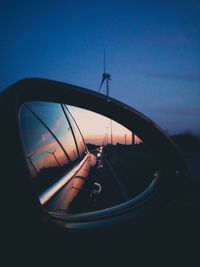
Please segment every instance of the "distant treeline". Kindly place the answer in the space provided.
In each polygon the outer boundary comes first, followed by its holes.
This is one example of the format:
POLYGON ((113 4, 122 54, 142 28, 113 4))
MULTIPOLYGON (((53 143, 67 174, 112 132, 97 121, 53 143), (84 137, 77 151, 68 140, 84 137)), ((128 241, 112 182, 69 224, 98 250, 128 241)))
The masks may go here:
POLYGON ((182 133, 184 134, 180 134, 171 136, 171 137, 175 143, 179 146, 180 149, 184 152, 200 153, 200 137, 194 135, 190 133, 182 133))

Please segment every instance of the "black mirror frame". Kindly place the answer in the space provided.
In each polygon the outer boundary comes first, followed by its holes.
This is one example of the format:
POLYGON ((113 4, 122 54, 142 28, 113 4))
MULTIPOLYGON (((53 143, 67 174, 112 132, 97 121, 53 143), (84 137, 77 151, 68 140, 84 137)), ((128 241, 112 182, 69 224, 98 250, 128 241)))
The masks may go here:
MULTIPOLYGON (((28 201, 29 205, 26 207, 31 221, 34 214, 42 220, 48 222, 56 223, 70 229, 90 229, 114 224, 129 220, 139 214, 143 214, 144 210, 155 205, 156 200, 171 190, 169 189, 179 180, 176 176, 177 167, 178 165, 179 176, 183 179, 188 176, 185 162, 179 150, 173 142, 155 123, 139 112, 129 106, 114 99, 84 88, 60 82, 50 80, 35 78, 28 78, 20 81, 8 88, 2 95, 2 107, 9 112, 9 120, 14 123, 13 129, 11 126, 11 131, 16 129, 15 144, 14 143, 16 151, 19 150, 19 159, 20 163, 17 170, 22 173, 25 165, 27 164, 24 156, 22 144, 20 140, 19 119, 18 115, 20 107, 26 102, 31 101, 46 101, 71 105, 90 110, 101 114, 111 118, 128 128, 134 130, 135 134, 139 136, 143 141, 159 155, 159 163, 163 171, 162 175, 162 179, 155 179, 152 183, 142 194, 131 200, 114 207, 103 210, 88 213, 66 216, 55 214, 50 215, 43 209, 32 189, 30 181, 26 181, 28 175, 28 167, 24 174, 20 183, 21 188, 27 191, 21 200, 21 204, 25 197, 28 201)), ((6 126, 5 118, 4 122, 6 126)))

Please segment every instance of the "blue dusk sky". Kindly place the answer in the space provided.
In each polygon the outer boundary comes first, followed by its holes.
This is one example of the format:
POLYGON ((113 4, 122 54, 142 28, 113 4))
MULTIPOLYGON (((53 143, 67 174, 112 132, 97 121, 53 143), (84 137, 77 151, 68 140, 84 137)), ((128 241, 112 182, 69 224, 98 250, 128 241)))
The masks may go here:
MULTIPOLYGON (((103 70, 103 50, 106 49, 106 70, 113 76, 110 85, 110 96, 124 102, 140 111, 152 119, 170 134, 189 131, 200 135, 200 1, 191 0, 145 1, 130 1, 126 0, 122 1, 88 1, 80 0, 50 1, 16 1, 2 0, 0 4, 0 91, 4 90, 8 86, 20 79, 30 77, 39 77, 57 80, 85 87, 97 91, 100 84, 103 70)), ((105 85, 100 92, 105 93, 105 85)))

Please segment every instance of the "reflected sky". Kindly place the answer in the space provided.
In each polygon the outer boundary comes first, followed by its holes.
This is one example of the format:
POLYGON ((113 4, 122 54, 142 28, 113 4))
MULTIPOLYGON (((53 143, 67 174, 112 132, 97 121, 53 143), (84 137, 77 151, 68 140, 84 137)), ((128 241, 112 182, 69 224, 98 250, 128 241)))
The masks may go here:
MULTIPOLYGON (((132 144, 132 132, 120 124, 104 116, 88 110, 76 107, 71 106, 67 105, 68 108, 75 119, 84 137, 86 143, 90 143, 99 145, 103 145, 110 144, 111 142, 111 128, 112 130, 112 134, 113 144, 118 144, 116 143, 125 144, 132 144)), ((136 136, 135 137, 135 142, 140 144, 141 140, 136 136)))
MULTIPOLYGON (((73 160, 78 156, 78 154, 76 150, 74 150, 75 144, 75 142, 72 134, 70 128, 69 124, 66 117, 65 116, 61 107, 61 105, 47 102, 30 102, 29 106, 40 118, 51 130, 55 135, 62 143, 64 147, 68 154, 70 153, 69 157, 72 161, 73 160)), ((43 134, 41 139, 40 142, 44 142, 45 140, 51 133, 47 131, 45 135, 43 134)))
POLYGON ((78 153, 75 141, 72 134, 69 124, 60 104, 49 103, 41 102, 31 102, 24 105, 23 106, 20 112, 20 124, 22 132, 23 139, 26 157, 27 157, 30 170, 33 177, 39 175, 42 170, 52 168, 61 168, 65 165, 69 165, 78 158, 78 153))

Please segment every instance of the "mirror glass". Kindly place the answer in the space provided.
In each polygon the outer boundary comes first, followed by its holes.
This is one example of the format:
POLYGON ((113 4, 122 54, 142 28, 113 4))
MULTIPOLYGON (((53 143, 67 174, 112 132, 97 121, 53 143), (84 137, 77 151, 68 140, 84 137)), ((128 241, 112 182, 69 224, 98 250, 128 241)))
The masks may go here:
POLYGON ((50 212, 58 212, 66 214, 74 214, 103 209, 117 205, 135 197, 144 191, 159 174, 159 167, 154 156, 153 152, 148 149, 143 141, 130 130, 110 118, 104 116, 88 110, 77 107, 56 103, 42 102, 28 102, 21 107, 19 117, 20 128, 24 151, 34 190, 38 197, 41 204, 50 212))

